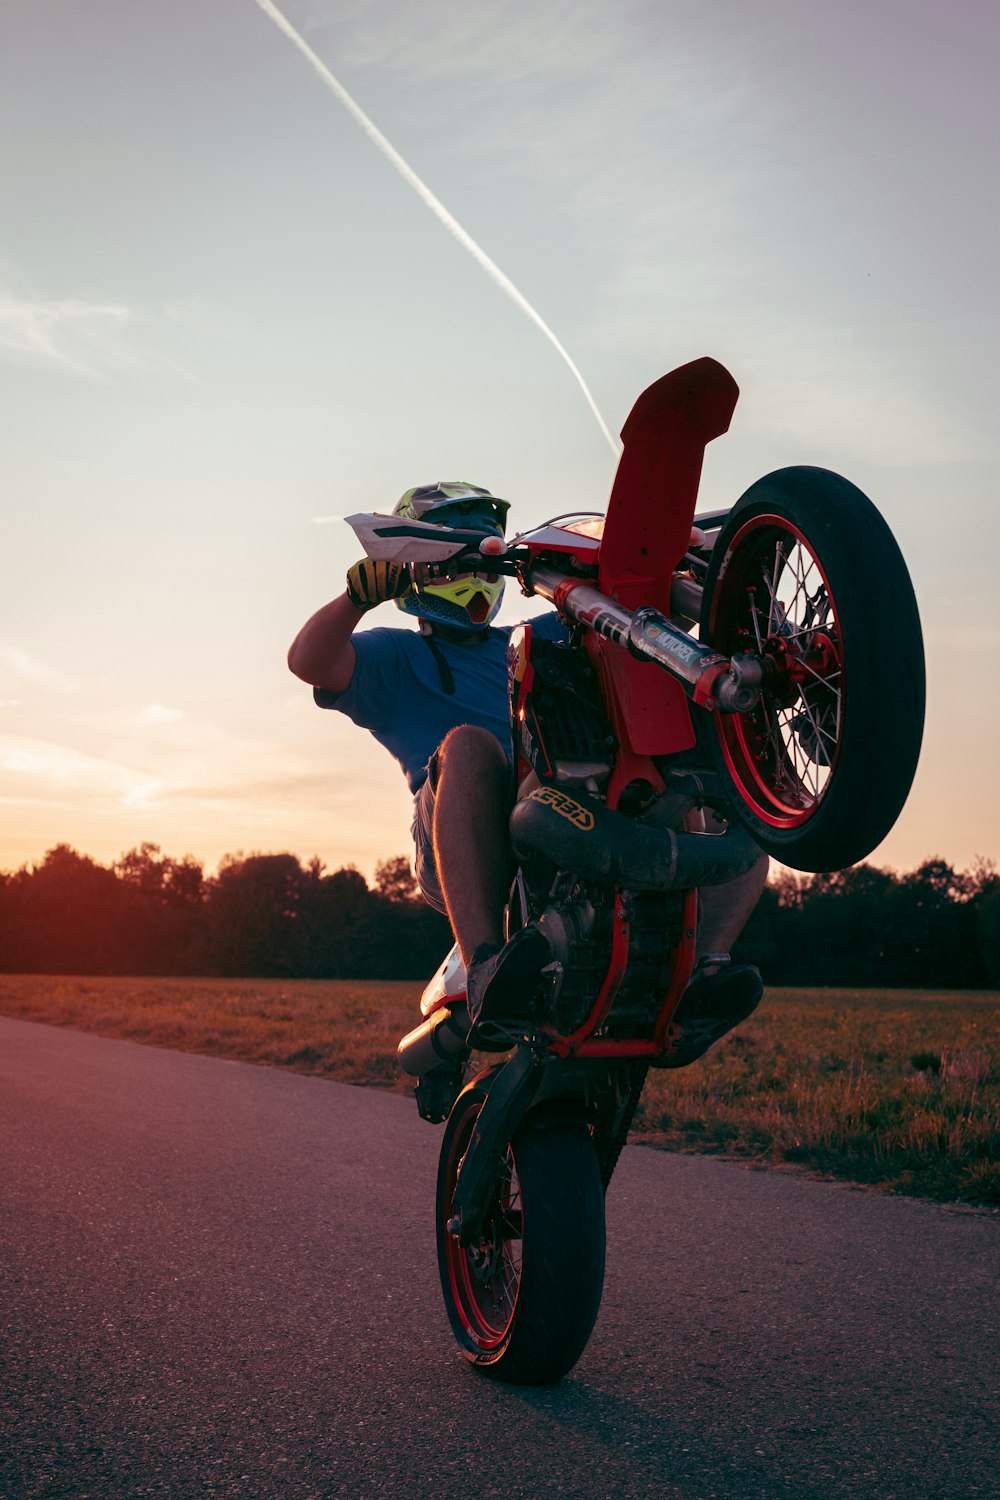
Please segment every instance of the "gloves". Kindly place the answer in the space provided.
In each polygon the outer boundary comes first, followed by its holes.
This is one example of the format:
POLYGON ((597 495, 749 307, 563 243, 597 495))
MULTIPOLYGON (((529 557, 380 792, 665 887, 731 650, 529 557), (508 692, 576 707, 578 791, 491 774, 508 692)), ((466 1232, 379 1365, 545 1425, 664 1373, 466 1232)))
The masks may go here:
POLYGON ((347 592, 352 603, 359 610, 366 611, 388 600, 405 597, 411 587, 409 570, 406 565, 364 558, 347 571, 347 592))

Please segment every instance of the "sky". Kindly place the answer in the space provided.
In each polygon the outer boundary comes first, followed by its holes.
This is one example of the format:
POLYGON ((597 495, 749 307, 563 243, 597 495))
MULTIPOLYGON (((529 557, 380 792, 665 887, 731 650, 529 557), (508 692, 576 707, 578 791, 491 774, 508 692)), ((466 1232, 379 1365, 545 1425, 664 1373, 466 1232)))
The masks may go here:
MULTIPOLYGON (((604 509, 616 462, 580 390, 549 342, 437 221, 255 0, 33 0, 0 18, 0 772, 0 869, 36 861, 60 841, 107 863, 146 840, 214 866, 225 852, 286 851, 364 870, 409 848, 409 795, 396 763, 338 714, 320 712, 284 664, 288 644, 307 615, 339 592, 358 547, 342 515, 390 508, 408 486, 464 478, 509 499, 519 528, 570 508, 604 509)), ((727 508, 761 475, 788 464, 813 463, 843 472, 875 501, 895 533, 913 576, 927 644, 929 719, 910 803, 872 862, 905 870, 936 854, 959 867, 999 854, 997 616, 998 113, 995 84, 1000 12, 989 0, 754 0, 536 0, 531 9, 509 0, 287 0, 283 13, 424 182, 513 282, 572 354, 613 432, 647 384, 678 364, 707 353, 729 367, 742 389, 731 431, 708 448, 699 508, 727 508)), ((536 609, 509 588, 502 623, 536 609)), ((388 605, 369 623, 404 623, 388 605)))

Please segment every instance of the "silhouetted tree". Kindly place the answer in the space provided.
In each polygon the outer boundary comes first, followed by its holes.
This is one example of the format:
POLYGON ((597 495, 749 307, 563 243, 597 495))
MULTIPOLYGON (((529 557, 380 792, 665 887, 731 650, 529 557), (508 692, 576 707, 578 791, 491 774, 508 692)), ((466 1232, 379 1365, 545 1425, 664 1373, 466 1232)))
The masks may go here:
POLYGON ((157 845, 145 841, 140 847, 125 853, 113 868, 126 893, 130 916, 121 946, 129 961, 126 972, 134 973, 196 973, 205 966, 204 875, 202 866, 188 856, 179 862, 163 855, 157 845))
POLYGON ((226 975, 290 976, 299 972, 303 886, 308 877, 297 858, 290 854, 253 854, 247 857, 226 856, 207 890, 207 926, 208 950, 214 971, 226 975))
POLYGON ((982 894, 978 901, 975 914, 977 941, 986 982, 991 987, 1000 987, 1000 886, 982 894))
POLYGON ((313 977, 346 978, 362 977, 379 972, 379 961, 382 944, 373 924, 372 897, 363 875, 354 867, 346 867, 327 875, 318 876, 311 909, 310 934, 310 960, 306 972, 313 977))
POLYGON ((957 872, 943 860, 936 858, 924 862, 917 870, 898 879, 891 897, 891 968, 897 984, 916 987, 950 988, 981 987, 986 979, 977 937, 973 887, 968 877, 957 872))
POLYGON ((375 887, 378 893, 389 900, 399 901, 419 899, 418 885, 409 861, 404 855, 383 860, 376 864, 374 874, 375 887))
POLYGON ((12 877, 5 889, 4 965, 10 971, 81 974, 123 973, 119 941, 125 914, 121 888, 113 872, 62 843, 48 851, 40 865, 23 868, 12 877))

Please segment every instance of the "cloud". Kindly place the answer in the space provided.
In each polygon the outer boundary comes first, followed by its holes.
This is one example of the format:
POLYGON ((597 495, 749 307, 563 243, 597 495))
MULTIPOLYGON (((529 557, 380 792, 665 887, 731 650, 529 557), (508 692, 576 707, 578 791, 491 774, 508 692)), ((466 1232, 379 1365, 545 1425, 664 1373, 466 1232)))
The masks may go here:
MULTIPOLYGON (((0 681, 12 686, 25 687, 32 684, 62 693, 76 692, 79 686, 51 666, 19 647, 9 644, 0 644, 0 681)), ((17 698, 6 700, 9 706, 23 701, 17 698)))
POLYGON ((157 779, 138 784, 120 798, 121 804, 130 809, 147 810, 157 805, 158 794, 164 791, 166 785, 157 779))
POLYGON ((156 724, 174 723, 184 718, 184 712, 158 703, 154 703, 147 706, 141 713, 141 717, 144 722, 156 724))
POLYGON ((95 373, 80 356, 81 349, 118 338, 129 316, 127 307, 117 304, 94 304, 75 300, 49 301, 18 298, 9 291, 0 291, 0 349, 7 354, 60 365, 79 374, 95 373))
POLYGON ((92 376, 101 374, 102 354, 118 346, 130 318, 129 309, 123 305, 88 303, 74 299, 48 300, 19 298, 8 291, 0 291, 0 352, 10 356, 58 366, 76 374, 92 376))
POLYGON ((2 645, 0 649, 0 664, 4 665, 16 675, 24 677, 46 677, 51 675, 51 670, 25 652, 21 648, 9 645, 2 645))
POLYGON ((167 373, 186 378, 193 378, 173 361, 135 343, 138 336, 148 337, 152 317, 120 302, 98 302, 75 298, 49 299, 15 293, 10 287, 0 285, 0 359, 38 366, 89 379, 106 380, 114 376, 145 371, 167 373))
POLYGON ((423 0, 416 6, 372 6, 368 0, 292 0, 283 7, 290 21, 307 33, 319 47, 325 42, 337 55, 323 58, 332 66, 338 63, 351 68, 395 70, 444 77, 478 72, 506 76, 566 74, 606 65, 622 31, 603 0, 550 0, 541 11, 531 12, 510 0, 484 0, 472 7, 463 0, 423 0))
POLYGON ((311 518, 311 524, 318 525, 327 525, 335 522, 343 518, 333 515, 325 515, 323 516, 315 516, 311 518))
POLYGON ((356 810, 371 786, 381 781, 381 767, 376 761, 374 772, 371 766, 354 770, 349 779, 339 779, 329 772, 305 770, 300 774, 284 773, 275 776, 251 777, 239 781, 178 785, 171 787, 169 794, 172 799, 196 805, 221 805, 241 803, 247 806, 276 807, 300 803, 307 806, 356 810))
POLYGON ((129 790, 140 781, 138 773, 125 765, 86 753, 52 741, 15 736, 0 736, 0 768, 24 777, 31 782, 114 793, 129 790))

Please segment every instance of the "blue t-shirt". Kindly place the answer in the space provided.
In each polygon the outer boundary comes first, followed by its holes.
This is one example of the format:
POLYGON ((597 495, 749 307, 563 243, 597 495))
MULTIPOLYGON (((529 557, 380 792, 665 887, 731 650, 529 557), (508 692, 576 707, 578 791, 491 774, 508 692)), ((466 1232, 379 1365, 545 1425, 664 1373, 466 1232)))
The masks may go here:
MULTIPOLYGON (((434 652, 426 639, 417 632, 398 628, 373 628, 353 636, 357 659, 350 686, 341 694, 315 687, 314 698, 319 707, 339 710, 359 726, 368 729, 399 763, 414 795, 426 779, 429 760, 448 732, 460 724, 471 724, 490 730, 510 757, 512 750, 507 694, 506 652, 511 627, 491 628, 485 637, 453 642, 435 634, 434 646, 447 664, 454 682, 454 694, 447 693, 434 652)), ((531 619, 532 631, 545 640, 566 640, 566 626, 555 611, 531 619)))

